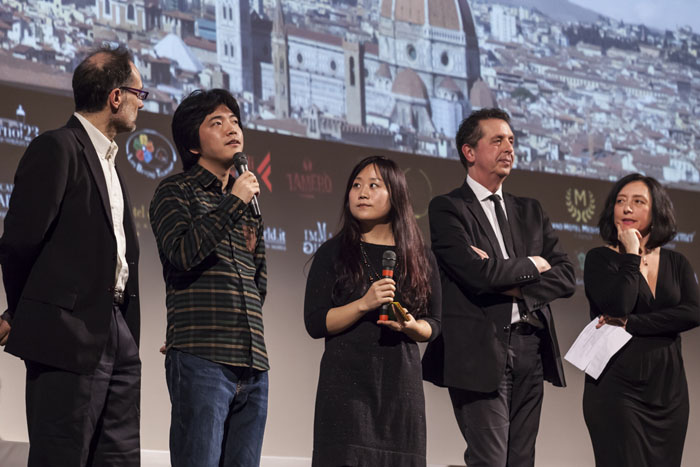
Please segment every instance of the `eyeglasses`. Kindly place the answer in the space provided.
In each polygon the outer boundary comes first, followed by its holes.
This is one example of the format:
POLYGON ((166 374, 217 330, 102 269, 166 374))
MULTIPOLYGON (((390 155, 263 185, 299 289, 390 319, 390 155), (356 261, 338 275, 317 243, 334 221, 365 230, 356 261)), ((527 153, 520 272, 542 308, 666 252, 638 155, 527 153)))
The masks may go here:
POLYGON ((136 95, 139 100, 144 100, 148 97, 149 93, 148 91, 145 91, 141 89, 132 88, 130 87, 122 86, 118 88, 121 89, 129 91, 136 95))

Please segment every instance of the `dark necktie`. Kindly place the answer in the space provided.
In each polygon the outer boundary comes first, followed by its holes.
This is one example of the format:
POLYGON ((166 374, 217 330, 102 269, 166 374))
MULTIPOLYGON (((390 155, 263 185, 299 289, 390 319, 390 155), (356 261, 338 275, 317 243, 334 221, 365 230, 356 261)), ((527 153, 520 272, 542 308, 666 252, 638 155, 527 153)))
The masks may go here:
MULTIPOLYGON (((487 198, 494 202, 494 205, 497 219, 502 235, 505 247, 508 254, 509 258, 515 258, 512 235, 506 216, 500 201, 501 197, 497 194, 493 194, 487 198)), ((528 312, 526 308, 525 303, 521 300, 516 300, 520 315, 522 321, 532 325, 539 329, 543 329, 544 325, 542 321, 539 317, 536 312, 528 312)))
POLYGON ((515 256, 514 252, 512 234, 504 211, 500 201, 501 197, 497 194, 493 194, 488 197, 494 204, 497 220, 502 235, 505 248, 509 258, 514 258, 515 256))

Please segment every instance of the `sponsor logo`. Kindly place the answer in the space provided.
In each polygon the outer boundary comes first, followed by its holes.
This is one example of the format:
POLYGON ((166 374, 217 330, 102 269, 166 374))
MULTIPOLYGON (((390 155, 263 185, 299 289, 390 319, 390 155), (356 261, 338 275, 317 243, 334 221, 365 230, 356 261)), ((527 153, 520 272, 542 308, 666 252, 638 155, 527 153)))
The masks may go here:
POLYGON ((293 193, 297 193, 302 197, 312 199, 321 194, 328 194, 332 193, 333 185, 331 177, 326 172, 313 172, 313 165, 311 160, 307 158, 302 161, 302 172, 287 173, 286 175, 289 186, 289 191, 293 193))
POLYGON ((264 237, 265 245, 266 249, 281 251, 286 251, 286 231, 280 228, 266 226, 264 232, 264 237))
POLYGON ((23 147, 27 147, 31 141, 39 135, 39 127, 35 125, 26 124, 26 113, 21 104, 16 109, 15 119, 4 118, 0 118, 0 143, 23 147))
POLYGON ((263 157, 260 163, 256 165, 254 160, 250 159, 248 160, 253 164, 250 169, 253 170, 257 173, 260 180, 262 180, 263 184, 267 187, 268 191, 272 192, 272 186, 269 178, 271 174, 271 153, 269 152, 263 157))
POLYGON ((677 232, 676 235, 672 241, 672 243, 687 243, 691 244, 694 243, 694 238, 696 234, 695 230, 692 232, 677 232))
POLYGON ((5 219, 9 206, 11 194, 13 190, 14 185, 10 183, 0 183, 0 219, 5 219))
POLYGON ((327 232, 327 223, 318 221, 316 223, 316 229, 304 229, 304 241, 302 247, 303 254, 310 255, 314 254, 320 245, 332 237, 332 233, 327 232))
POLYGON ((570 188, 566 190, 565 200, 566 208, 573 219, 577 222, 589 222, 594 216, 596 207, 595 198, 591 190, 570 188))
POLYGON ((157 179, 165 177, 173 170, 177 157, 175 149, 169 140, 156 131, 151 129, 144 129, 136 132, 131 135, 127 141, 127 159, 137 172, 151 179, 157 179))
POLYGON ((599 235, 599 228, 596 226, 592 226, 585 224, 577 224, 561 222, 552 222, 552 226, 554 230, 568 232, 584 234, 589 235, 599 235))
MULTIPOLYGON (((269 152, 261 159, 260 163, 257 163, 258 157, 250 154, 246 154, 248 164, 247 165, 249 170, 257 174, 258 180, 267 188, 269 192, 272 192, 272 185, 270 180, 271 170, 271 153, 269 152)), ((231 173, 235 175, 235 169, 231 169, 231 173)))

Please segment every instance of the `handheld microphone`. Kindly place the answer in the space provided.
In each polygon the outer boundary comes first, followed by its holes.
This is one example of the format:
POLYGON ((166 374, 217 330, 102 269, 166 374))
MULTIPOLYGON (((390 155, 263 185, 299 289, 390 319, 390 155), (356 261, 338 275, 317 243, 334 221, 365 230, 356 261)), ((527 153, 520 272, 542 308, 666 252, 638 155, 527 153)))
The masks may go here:
MULTIPOLYGON (((248 163, 246 155, 241 152, 239 152, 234 155, 233 162, 239 176, 248 170, 248 163)), ((261 213, 258 201, 256 196, 254 195, 249 205, 250 205, 254 217, 258 218, 261 217, 261 213)))
MULTIPOLYGON (((397 257, 395 252, 391 250, 387 250, 383 253, 382 260, 382 278, 393 278, 395 266, 397 261, 397 257)), ((389 317, 389 311, 392 303, 384 303, 381 308, 379 318, 380 321, 388 321, 389 317)))

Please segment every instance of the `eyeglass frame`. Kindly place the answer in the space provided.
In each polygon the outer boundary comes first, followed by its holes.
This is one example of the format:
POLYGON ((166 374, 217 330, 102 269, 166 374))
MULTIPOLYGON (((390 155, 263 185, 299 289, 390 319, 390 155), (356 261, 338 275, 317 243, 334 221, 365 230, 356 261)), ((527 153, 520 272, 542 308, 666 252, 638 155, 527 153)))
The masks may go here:
POLYGON ((138 99, 142 101, 146 100, 149 94, 149 92, 144 90, 125 86, 120 86, 119 89, 121 89, 129 91, 136 95, 138 99))

